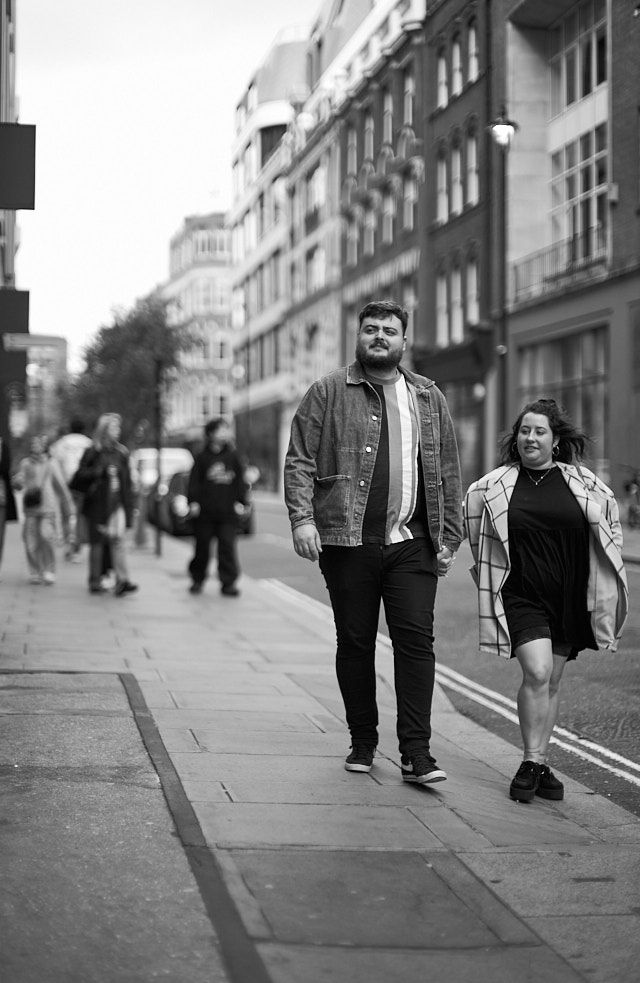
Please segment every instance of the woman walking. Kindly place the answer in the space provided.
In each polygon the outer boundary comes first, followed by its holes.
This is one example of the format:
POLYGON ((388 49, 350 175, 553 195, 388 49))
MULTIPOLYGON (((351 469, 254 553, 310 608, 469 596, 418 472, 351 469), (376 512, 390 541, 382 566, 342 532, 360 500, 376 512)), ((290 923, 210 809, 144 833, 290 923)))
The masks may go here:
POLYGON ((70 484, 71 489, 84 495, 82 509, 88 525, 89 548, 89 592, 98 594, 104 591, 102 580, 106 547, 110 549, 111 563, 116 575, 115 596, 123 596, 138 589, 130 580, 125 544, 125 532, 132 524, 132 498, 128 451, 119 441, 121 430, 121 417, 114 413, 106 413, 99 418, 94 434, 92 444, 83 454, 77 471, 70 484))
POLYGON ((547 765, 548 746, 558 713, 560 683, 566 663, 585 649, 616 649, 628 611, 627 583, 621 555, 622 535, 617 503, 611 489, 591 471, 580 466, 588 437, 574 426, 564 410, 552 399, 538 399, 524 407, 501 446, 500 467, 471 484, 464 502, 465 525, 475 563, 471 571, 478 588, 481 650, 518 660, 523 674, 517 700, 524 751, 522 762, 510 786, 510 798, 529 803, 535 795, 554 800, 563 799, 564 787, 547 765))
POLYGON ((14 479, 15 488, 23 491, 22 504, 24 513, 23 534, 30 583, 52 585, 55 581, 55 553, 54 546, 58 533, 57 518, 59 509, 65 519, 65 528, 70 528, 75 511, 72 500, 57 462, 49 457, 45 452, 46 443, 44 438, 35 435, 31 440, 29 456, 21 461, 14 479))
POLYGON ((0 435, 0 565, 2 560, 6 523, 17 520, 17 510, 11 482, 11 456, 8 441, 0 435))

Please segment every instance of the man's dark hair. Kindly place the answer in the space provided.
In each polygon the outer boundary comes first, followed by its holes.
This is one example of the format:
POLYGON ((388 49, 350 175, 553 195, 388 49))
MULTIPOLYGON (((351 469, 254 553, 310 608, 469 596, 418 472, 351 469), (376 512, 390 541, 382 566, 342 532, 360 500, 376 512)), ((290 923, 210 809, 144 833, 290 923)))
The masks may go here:
POLYGON ((391 301, 375 301, 367 304, 360 312, 358 316, 360 327, 365 318, 372 317, 384 319, 395 315, 401 322, 404 335, 407 329, 409 313, 399 305, 391 301))
POLYGON ((205 436, 208 438, 209 437, 216 433, 219 428, 227 423, 225 419, 221 417, 212 419, 207 422, 204 429, 205 436))
POLYGON ((69 431, 70 433, 79 434, 84 434, 85 430, 85 425, 83 420, 79 417, 74 417, 70 420, 69 431))

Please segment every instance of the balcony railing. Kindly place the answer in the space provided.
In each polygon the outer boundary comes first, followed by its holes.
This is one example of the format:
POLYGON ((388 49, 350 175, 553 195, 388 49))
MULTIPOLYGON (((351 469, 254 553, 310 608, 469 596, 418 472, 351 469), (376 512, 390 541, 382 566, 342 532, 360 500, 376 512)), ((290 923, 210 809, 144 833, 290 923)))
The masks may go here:
POLYGON ((512 300, 516 303, 566 288, 568 284, 585 280, 600 270, 606 269, 607 255, 607 239, 605 229, 594 228, 572 238, 555 244, 543 250, 537 251, 512 265, 512 300))

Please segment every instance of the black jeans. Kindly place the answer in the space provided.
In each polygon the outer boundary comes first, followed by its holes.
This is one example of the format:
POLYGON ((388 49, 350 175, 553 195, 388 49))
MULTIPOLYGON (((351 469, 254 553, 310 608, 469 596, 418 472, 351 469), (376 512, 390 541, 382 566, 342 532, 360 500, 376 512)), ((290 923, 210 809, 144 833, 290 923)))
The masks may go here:
POLYGON ((402 754, 428 749, 431 736, 431 711, 435 670, 433 643, 434 608, 437 584, 434 552, 424 539, 384 546, 365 544, 359 547, 324 547, 320 557, 320 567, 327 584, 335 620, 337 640, 336 669, 352 743, 378 744, 378 712, 376 699, 375 647, 381 599, 384 605, 385 615, 393 647, 399 748, 402 754))
POLYGON ((217 538, 218 575, 222 586, 227 587, 235 583, 240 573, 236 547, 236 540, 237 532, 235 520, 217 520, 201 515, 194 520, 195 544, 195 552, 188 568, 193 581, 200 584, 206 579, 210 556, 211 540, 217 538))

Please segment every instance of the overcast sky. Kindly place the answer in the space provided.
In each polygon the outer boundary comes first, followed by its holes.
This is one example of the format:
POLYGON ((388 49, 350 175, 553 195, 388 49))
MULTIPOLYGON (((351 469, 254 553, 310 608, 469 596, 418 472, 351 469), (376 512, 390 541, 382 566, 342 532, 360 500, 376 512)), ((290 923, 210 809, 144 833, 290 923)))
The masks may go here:
POLYGON ((21 241, 16 261, 17 288, 30 291, 30 332, 66 336, 75 369, 82 349, 101 325, 110 323, 113 308, 128 307, 168 276, 168 242, 186 215, 229 208, 231 191, 230 150, 234 134, 234 108, 252 74, 283 27, 310 24, 322 0, 19 0, 17 7, 17 87, 21 123, 36 125, 36 211, 18 213, 21 241))

